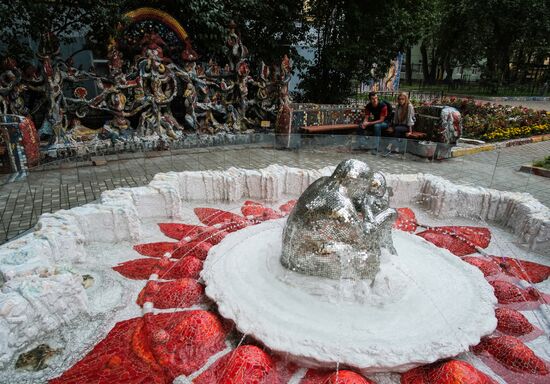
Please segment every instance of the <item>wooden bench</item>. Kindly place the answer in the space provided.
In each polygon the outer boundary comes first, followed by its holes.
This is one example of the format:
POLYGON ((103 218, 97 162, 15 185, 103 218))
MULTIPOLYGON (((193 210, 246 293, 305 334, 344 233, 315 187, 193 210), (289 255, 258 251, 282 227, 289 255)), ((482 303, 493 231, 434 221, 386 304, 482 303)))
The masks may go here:
POLYGON ((306 133, 319 133, 332 131, 343 130, 356 129, 358 126, 358 124, 334 124, 332 125, 324 125, 310 126, 306 126, 302 127, 302 130, 306 133))
MULTIPOLYGON (((306 133, 310 133, 310 134, 327 132, 332 131, 345 130, 356 129, 358 126, 358 124, 335 124, 331 125, 306 126, 301 129, 306 133)), ((409 139, 420 140, 427 138, 427 133, 418 131, 414 131, 411 133, 407 133, 406 137, 409 139)), ((388 133, 393 133, 390 127, 390 132, 388 133)))

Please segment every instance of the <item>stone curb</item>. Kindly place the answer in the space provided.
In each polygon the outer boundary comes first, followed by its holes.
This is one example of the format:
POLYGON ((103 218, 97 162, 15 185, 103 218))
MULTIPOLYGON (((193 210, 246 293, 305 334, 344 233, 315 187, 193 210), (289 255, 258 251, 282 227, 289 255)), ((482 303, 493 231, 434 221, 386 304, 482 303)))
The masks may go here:
POLYGON ((501 142, 481 145, 478 146, 465 148, 461 147, 454 147, 451 151, 451 157, 458 157, 475 154, 487 151, 491 151, 504 148, 521 145, 541 142, 545 141, 550 140, 550 134, 544 134, 542 135, 538 135, 527 138, 521 138, 509 140, 501 142))

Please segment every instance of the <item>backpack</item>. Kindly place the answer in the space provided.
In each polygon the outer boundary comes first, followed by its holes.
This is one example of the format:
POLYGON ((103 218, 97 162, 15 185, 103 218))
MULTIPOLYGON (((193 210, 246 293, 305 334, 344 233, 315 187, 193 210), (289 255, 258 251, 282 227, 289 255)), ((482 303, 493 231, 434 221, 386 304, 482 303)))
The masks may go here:
POLYGON ((387 116, 385 120, 386 121, 392 122, 393 120, 393 113, 394 115, 393 107, 391 103, 385 100, 381 100, 381 102, 385 104, 387 108, 387 116))

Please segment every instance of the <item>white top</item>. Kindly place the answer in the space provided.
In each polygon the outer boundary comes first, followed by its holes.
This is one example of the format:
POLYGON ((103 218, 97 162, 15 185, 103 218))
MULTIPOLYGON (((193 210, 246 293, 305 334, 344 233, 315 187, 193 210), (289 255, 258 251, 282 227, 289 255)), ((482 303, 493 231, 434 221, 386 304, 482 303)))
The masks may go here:
POLYGON ((405 125, 410 127, 414 125, 415 123, 415 113, 414 108, 411 103, 407 103, 409 104, 405 106, 401 106, 399 103, 396 107, 393 119, 393 124, 396 125, 405 125), (399 117, 403 108, 407 108, 407 112, 403 120, 402 121, 399 117))

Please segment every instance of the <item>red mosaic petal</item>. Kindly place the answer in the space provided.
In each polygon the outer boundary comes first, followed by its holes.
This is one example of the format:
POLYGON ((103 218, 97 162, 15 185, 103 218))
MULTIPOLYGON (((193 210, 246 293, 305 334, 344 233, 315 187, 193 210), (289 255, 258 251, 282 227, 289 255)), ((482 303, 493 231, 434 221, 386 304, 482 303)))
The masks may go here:
POLYGON ((512 336, 498 336, 496 337, 490 337, 482 339, 481 343, 474 347, 473 351, 478 354, 486 351, 501 364, 508 369, 512 371, 544 376, 549 374, 549 370, 546 362, 538 357, 535 353, 520 340, 512 336))
POLYGON ((142 346, 135 343, 133 347, 136 354, 149 358, 153 357, 155 361, 161 367, 165 376, 171 381, 179 375, 188 375, 195 371, 205 364, 209 357, 225 348, 225 340, 227 333, 218 317, 209 311, 198 310, 154 315, 146 314, 142 332, 139 336, 142 341, 142 346), (141 348, 149 351, 144 353, 141 348))
POLYGON ((303 379, 300 382, 300 384, 375 384, 374 382, 352 371, 346 370, 342 370, 335 372, 331 372, 309 369, 303 379))
POLYGON ((297 200, 289 200, 289 201, 279 207, 279 210, 285 214, 289 214, 297 203, 297 200))
POLYGON ((203 266, 203 261, 192 256, 186 256, 169 266, 165 268, 159 274, 159 278, 168 280, 171 279, 176 279, 187 278, 198 279, 203 266))
POLYGON ((496 382, 485 374, 466 362, 452 359, 453 360, 445 360, 413 369, 402 374, 400 379, 401 384, 496 384, 496 382))
POLYGON ((397 208, 398 216, 393 226, 394 228, 399 229, 403 231, 410 232, 415 232, 418 226, 414 212, 409 208, 397 208))
POLYGON ((140 293, 136 302, 141 306, 146 302, 151 302, 155 308, 163 309, 172 308, 187 308, 200 302, 204 293, 204 287, 193 279, 186 278, 167 282, 149 281, 140 293))
POLYGON ((281 218, 283 216, 274 210, 259 203, 251 201, 245 201, 244 205, 241 207, 241 211, 244 216, 249 219, 259 221, 263 221, 281 218))
POLYGON ((224 237, 228 234, 223 228, 207 227, 199 227, 201 228, 194 236, 190 238, 190 241, 199 242, 207 242, 213 245, 217 244, 222 241, 224 237))
POLYGON ((503 273, 534 283, 539 283, 547 279, 550 275, 550 267, 533 262, 506 257, 492 256, 493 260, 501 266, 503 273))
POLYGON ((186 224, 176 223, 158 223, 159 227, 162 233, 169 237, 177 240, 181 240, 187 237, 192 237, 196 236, 199 232, 205 228, 204 226, 186 224))
POLYGON ((112 268, 122 275, 130 279, 141 280, 146 280, 153 274, 157 274, 159 278, 168 280, 171 279, 190 278, 197 279, 202 269, 202 261, 192 256, 188 256, 174 262, 165 258, 152 258, 131 260, 118 265, 112 268))
POLYGON ((181 242, 171 255, 172 258, 180 259, 187 256, 191 256, 197 258, 201 260, 205 260, 207 256, 208 252, 212 246, 212 244, 206 241, 199 242, 197 241, 192 241, 190 242, 181 242))
POLYGON ((490 258, 478 257, 463 257, 462 260, 476 267, 482 271, 485 276, 492 276, 500 274, 501 272, 500 266, 490 258))
POLYGON ((246 384, 250 383, 259 384, 279 384, 275 363, 272 357, 258 347, 250 345, 245 345, 239 347, 230 353, 221 358, 207 370, 200 375, 194 380, 194 384, 246 384))
POLYGON ((506 308, 497 308, 495 311, 495 315, 498 321, 497 326, 497 330, 508 335, 517 336, 525 335, 531 333, 536 329, 534 327, 523 314, 518 311, 512 309, 506 308))
POLYGON ((458 256, 464 256, 476 252, 476 247, 485 248, 489 245, 491 237, 490 231, 486 228, 482 227, 456 226, 445 226, 441 227, 433 227, 417 234, 427 240, 439 247, 447 249, 452 253, 458 256))
POLYGON ((134 246, 133 249, 139 253, 145 256, 156 257, 163 257, 167 253, 171 253, 175 250, 178 245, 178 242, 153 242, 155 243, 139 244, 134 246))
POLYGON ((100 342, 83 358, 59 377, 49 381, 50 384, 80 384, 84 383, 137 384, 149 383, 154 384, 167 384, 171 382, 165 378, 161 371, 155 370, 156 362, 152 365, 142 359, 132 351, 132 338, 137 327, 143 324, 143 318, 136 318, 117 323, 105 338, 100 342))
POLYGON ((537 301, 541 298, 540 294, 536 289, 532 288, 523 289, 509 282, 500 280, 496 280, 488 282, 493 286, 495 295, 498 300, 499 304, 505 304, 525 302, 532 301, 537 301))
POLYGON ((265 208, 262 204, 253 201, 247 200, 247 202, 246 200, 241 208, 242 215, 246 217, 251 216, 261 216, 265 208))
POLYGON ((230 224, 234 226, 240 226, 239 230, 249 224, 248 223, 247 220, 241 216, 234 213, 217 209, 211 208, 195 208, 194 211, 197 216, 202 223, 208 226, 219 225, 226 226, 230 224))
POLYGON ((168 266, 174 265, 172 264, 174 263, 164 258, 144 258, 127 261, 112 268, 122 275, 130 279, 145 280, 155 273, 157 274, 164 270, 168 266))

